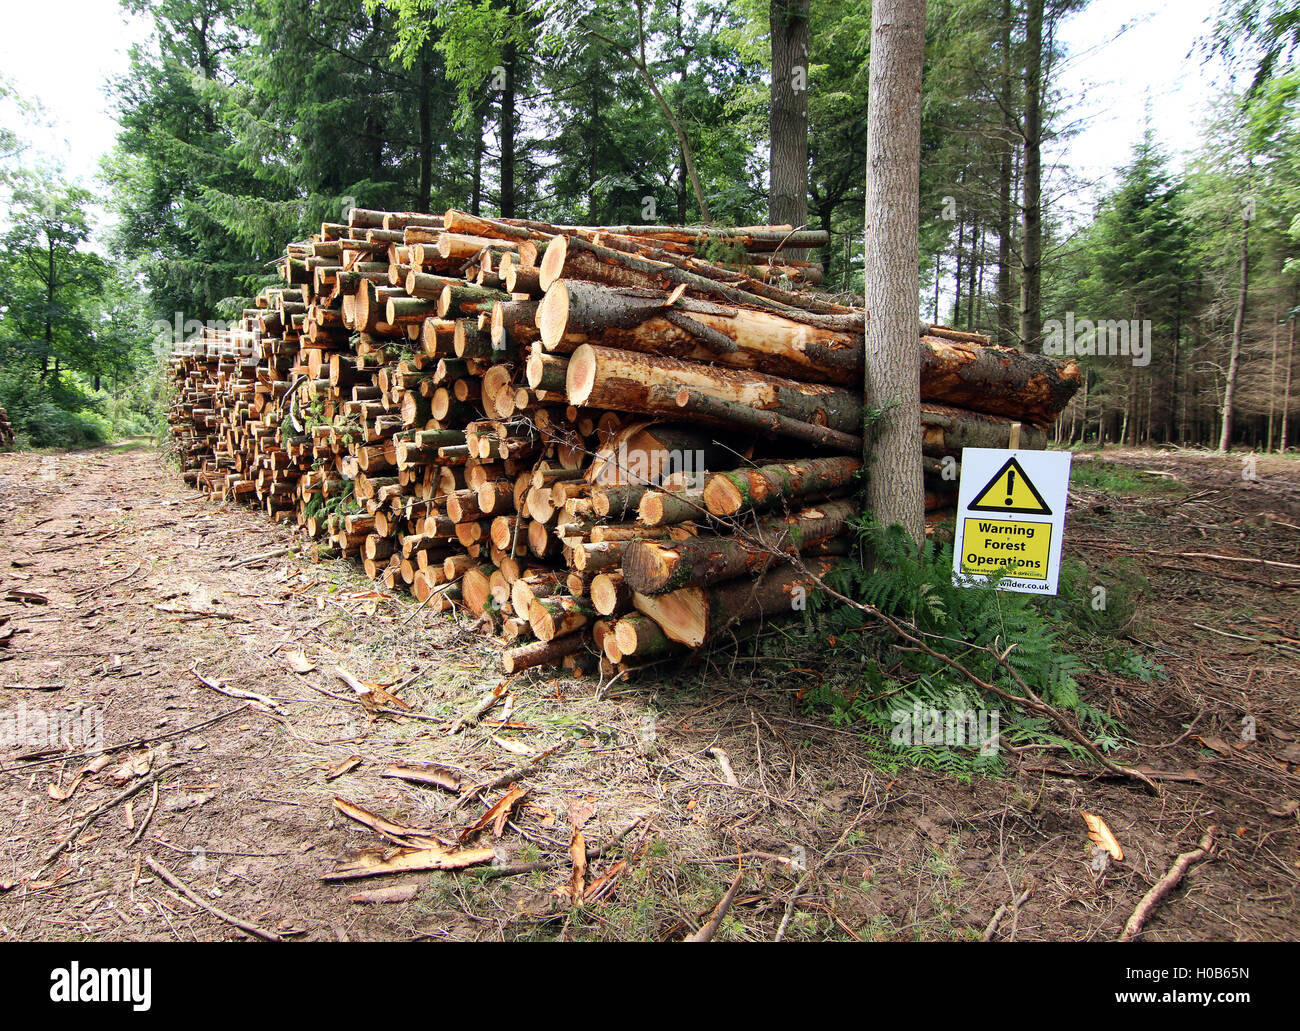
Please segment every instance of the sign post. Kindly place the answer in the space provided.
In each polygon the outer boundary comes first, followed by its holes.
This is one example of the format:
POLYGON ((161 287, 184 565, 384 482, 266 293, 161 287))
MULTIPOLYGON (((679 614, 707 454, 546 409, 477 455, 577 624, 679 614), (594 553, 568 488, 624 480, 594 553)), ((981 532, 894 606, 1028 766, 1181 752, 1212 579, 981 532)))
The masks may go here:
POLYGON ((997 587, 1005 591, 1049 595, 1057 593, 1071 461, 1069 452, 967 448, 963 450, 954 553, 954 579, 965 586, 985 583, 994 574, 1005 573, 997 587))

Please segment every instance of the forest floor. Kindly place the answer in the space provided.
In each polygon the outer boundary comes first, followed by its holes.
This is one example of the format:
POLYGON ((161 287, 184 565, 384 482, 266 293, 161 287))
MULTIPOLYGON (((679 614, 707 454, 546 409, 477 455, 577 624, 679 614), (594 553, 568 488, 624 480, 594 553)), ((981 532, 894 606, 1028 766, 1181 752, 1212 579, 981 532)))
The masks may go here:
POLYGON ((833 727, 799 700, 817 676, 817 657, 783 664, 738 658, 610 685, 532 672, 506 680, 490 645, 452 618, 378 592, 350 562, 312 563, 289 552, 294 536, 251 510, 202 500, 148 447, 128 446, 73 453, 0 455, 0 736, 0 882, 0 940, 214 940, 244 936, 210 906, 286 939, 679 939, 699 928, 738 875, 739 885, 719 939, 979 939, 1002 906, 994 939, 1113 940, 1145 892, 1214 825, 1216 849, 1152 915, 1147 940, 1295 939, 1300 921, 1300 462, 1144 450, 1078 456, 1066 548, 1091 560, 1129 556, 1148 578, 1143 611, 1128 634, 1163 674, 1088 678, 1089 701, 1116 716, 1130 736, 1116 758, 1161 772, 1161 796, 1071 764, 1062 752, 1011 752, 1008 776, 963 782, 932 772, 882 767, 857 728, 833 727), (495 853, 494 865, 326 882, 322 875, 419 832, 495 853), (536 769, 513 778, 528 794, 493 826, 473 831, 508 785, 464 795, 383 775, 390 765, 427 763, 481 785, 524 763, 536 769), (32 730, 58 715, 69 735, 100 718, 108 758, 95 759, 74 735, 43 748, 32 730), (1080 811, 1101 815, 1124 847, 1124 860, 1097 868, 1080 811), (389 688, 401 701, 366 708, 337 671, 389 688), (376 830, 343 814, 335 797, 396 823, 376 830), (571 858, 575 824, 586 840, 586 872, 575 872, 571 858), (496 690, 501 701, 475 719, 479 700, 496 690), (200 900, 165 882, 150 860, 200 900), (584 904, 570 904, 577 878, 584 904))

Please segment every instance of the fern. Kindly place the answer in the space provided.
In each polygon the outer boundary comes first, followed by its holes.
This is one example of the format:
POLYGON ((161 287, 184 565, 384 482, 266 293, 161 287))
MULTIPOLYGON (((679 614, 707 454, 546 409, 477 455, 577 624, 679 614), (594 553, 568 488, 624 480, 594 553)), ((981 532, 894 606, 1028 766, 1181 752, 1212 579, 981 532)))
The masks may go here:
MULTIPOLYGON (((826 579, 833 589, 918 628, 936 651, 963 664, 977 677, 1013 695, 1022 694, 1019 685, 993 653, 1005 654, 1006 663, 1044 701, 1069 713, 1103 750, 1118 747, 1124 732, 1110 716, 1085 702, 1079 680, 1102 661, 1113 667, 1118 656, 1145 674, 1150 668, 1112 640, 1103 648, 1091 640, 1102 624, 1086 603, 1087 570, 1072 568, 1058 599, 999 592, 995 579, 985 586, 959 587, 953 582, 951 544, 931 540, 918 551, 898 527, 886 531, 864 521, 858 528, 861 559, 844 563, 826 579)), ((998 712, 1002 739, 1016 745, 1044 744, 1063 748, 1082 760, 1088 755, 1077 743, 1064 739, 1050 722, 1018 708, 1008 713, 1005 701, 982 691, 944 661, 908 647, 856 609, 819 594, 812 597, 805 632, 824 649, 826 643, 862 671, 853 680, 832 679, 807 692, 804 699, 838 725, 860 724, 884 732, 887 741, 901 711, 998 712)), ((898 761, 963 776, 998 772, 1005 765, 997 755, 980 754, 979 750, 911 742, 901 746, 890 741, 888 752, 898 761)), ((1125 591, 1124 626, 1135 613, 1137 588, 1125 591)), ((786 652, 788 641, 773 645, 786 652)))

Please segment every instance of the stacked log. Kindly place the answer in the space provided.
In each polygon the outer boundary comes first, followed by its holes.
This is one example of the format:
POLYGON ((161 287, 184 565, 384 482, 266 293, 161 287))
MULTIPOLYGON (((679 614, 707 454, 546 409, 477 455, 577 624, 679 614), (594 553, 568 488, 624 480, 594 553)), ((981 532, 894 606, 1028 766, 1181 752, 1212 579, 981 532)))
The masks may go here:
MULTIPOLYGON (((862 446, 863 313, 804 288, 820 280, 817 266, 784 258, 783 249, 821 246, 825 234, 777 226, 723 230, 650 226, 577 227, 467 215, 352 210, 346 224, 327 223, 306 242, 290 244, 280 262, 281 284, 262 291, 230 332, 209 332, 173 353, 172 433, 185 480, 214 498, 237 498, 302 527, 322 551, 355 557, 388 589, 404 588, 436 611, 462 606, 500 639, 508 673, 547 663, 611 672, 682 655, 710 643, 731 640, 801 608, 802 598, 848 553, 862 446)), ((937 516, 955 501, 957 459, 965 446, 1045 447, 1046 431, 1080 383, 1076 367, 994 346, 980 335, 921 325, 923 365, 921 425, 929 510, 937 516)))

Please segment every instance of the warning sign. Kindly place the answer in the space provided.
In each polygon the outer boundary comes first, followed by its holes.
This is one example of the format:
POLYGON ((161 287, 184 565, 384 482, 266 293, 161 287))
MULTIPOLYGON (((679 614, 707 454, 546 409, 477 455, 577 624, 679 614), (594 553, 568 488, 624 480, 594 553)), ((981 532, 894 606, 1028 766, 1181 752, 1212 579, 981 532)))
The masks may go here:
POLYGON ((1055 594, 1057 589, 1071 457, 1069 453, 1057 452, 967 448, 963 450, 953 571, 958 583, 977 584, 997 576, 999 589, 1024 593, 1055 594))
POLYGON ((1048 522, 1035 522, 968 518, 964 520, 963 544, 960 557, 960 571, 967 574, 988 575, 1004 571, 1019 578, 1046 581, 1051 558, 1052 524, 1048 522))
POLYGON ((979 493, 969 506, 970 511, 1000 512, 1051 516, 1051 511, 1039 491, 1016 458, 1012 456, 979 493))

